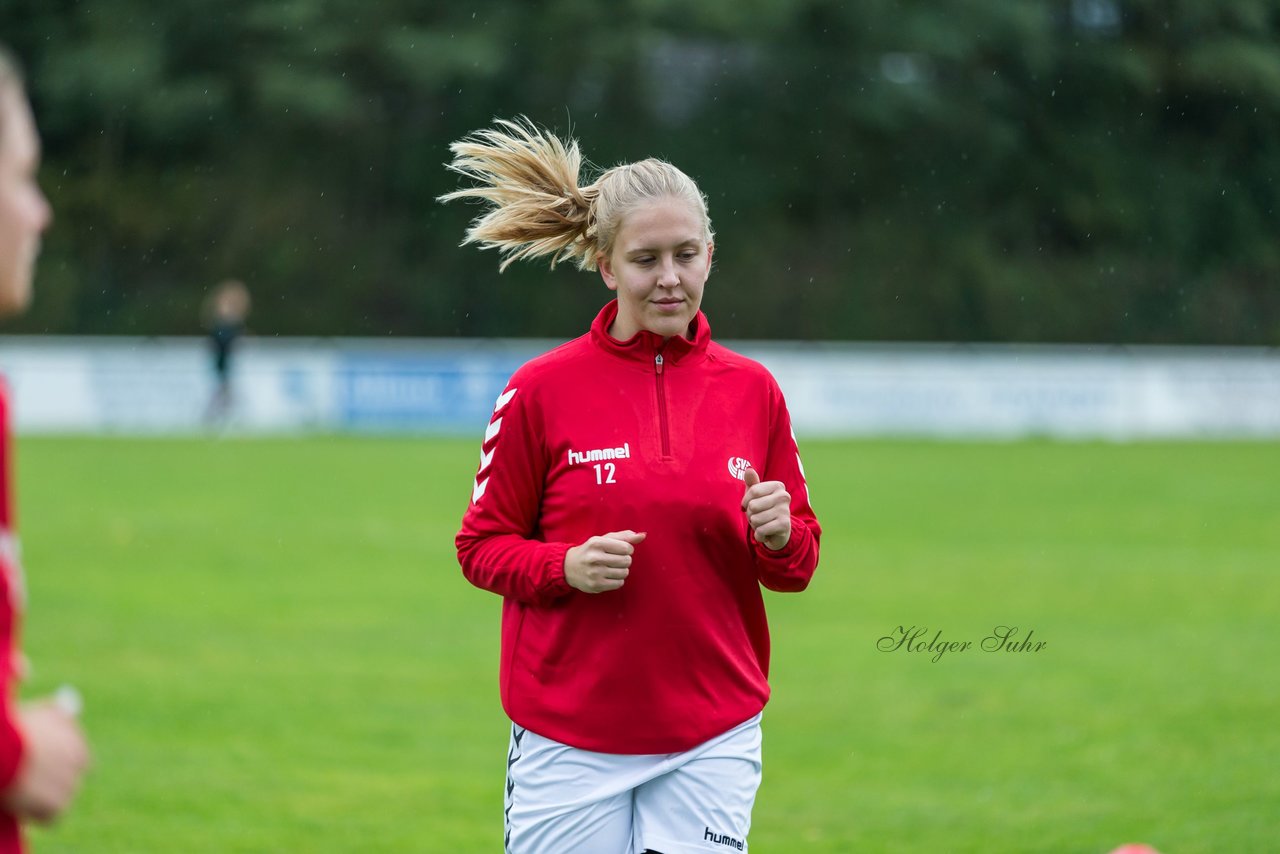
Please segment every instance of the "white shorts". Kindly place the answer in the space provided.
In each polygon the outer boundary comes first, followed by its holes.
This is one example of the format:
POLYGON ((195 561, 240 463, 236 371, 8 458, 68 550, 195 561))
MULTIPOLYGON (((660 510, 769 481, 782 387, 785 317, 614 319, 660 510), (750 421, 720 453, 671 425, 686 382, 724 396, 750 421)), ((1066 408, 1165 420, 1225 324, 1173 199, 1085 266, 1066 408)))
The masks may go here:
POLYGON ((597 753, 571 747, 512 725, 505 796, 505 851, 509 854, 638 854, 649 848, 666 854, 698 854, 746 851, 752 807, 762 777, 760 715, 686 752, 673 754, 631 755, 597 753))

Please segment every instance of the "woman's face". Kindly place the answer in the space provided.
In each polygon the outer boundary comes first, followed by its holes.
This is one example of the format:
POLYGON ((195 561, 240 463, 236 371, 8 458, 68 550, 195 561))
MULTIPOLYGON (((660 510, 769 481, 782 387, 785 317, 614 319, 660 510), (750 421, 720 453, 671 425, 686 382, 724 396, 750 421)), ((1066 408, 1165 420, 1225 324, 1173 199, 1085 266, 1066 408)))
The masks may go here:
POLYGON ((674 198, 662 198, 647 202, 631 211, 623 220, 616 234, 612 252, 596 259, 606 286, 617 292, 618 314, 609 332, 615 338, 624 341, 644 329, 666 338, 684 334, 699 310, 705 283, 710 271, 713 246, 706 241, 706 229, 699 212, 688 202, 674 198))
POLYGON ((0 315, 6 316, 24 311, 30 301, 33 271, 40 244, 40 236, 51 221, 51 210, 35 179, 40 157, 39 143, 31 113, 25 97, 15 85, 0 89, 0 315))

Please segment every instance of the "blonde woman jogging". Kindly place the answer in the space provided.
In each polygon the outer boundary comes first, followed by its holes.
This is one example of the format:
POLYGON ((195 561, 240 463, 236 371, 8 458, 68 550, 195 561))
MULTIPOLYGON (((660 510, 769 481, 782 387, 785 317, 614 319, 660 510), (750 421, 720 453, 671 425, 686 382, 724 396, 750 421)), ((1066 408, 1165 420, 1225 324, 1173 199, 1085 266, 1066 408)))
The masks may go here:
POLYGON ((820 528, 812 511, 784 397, 766 368, 715 343, 700 304, 712 268, 713 236, 705 198, 693 180, 669 163, 652 159, 615 167, 582 184, 579 146, 522 121, 501 121, 454 144, 452 168, 467 184, 443 199, 476 199, 486 206, 463 241, 501 251, 503 268, 517 260, 543 258, 597 272, 613 295, 586 334, 523 365, 499 396, 482 445, 480 463, 456 545, 462 570, 474 585, 504 597, 499 691, 511 725, 505 789, 505 845, 511 854, 747 851, 753 801, 761 779, 761 713, 768 699, 770 641, 761 589, 803 591, 817 566, 820 528))

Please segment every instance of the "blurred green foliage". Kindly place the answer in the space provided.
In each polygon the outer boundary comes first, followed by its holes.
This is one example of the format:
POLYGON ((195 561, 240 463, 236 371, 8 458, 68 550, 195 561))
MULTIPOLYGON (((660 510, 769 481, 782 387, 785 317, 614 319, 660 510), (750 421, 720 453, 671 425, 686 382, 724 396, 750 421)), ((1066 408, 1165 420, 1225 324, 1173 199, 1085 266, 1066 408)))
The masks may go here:
POLYGON ((1280 115, 1280 0, 955 0, 947 5, 908 0, 707 0, 703 2, 546 0, 451 4, 413 0, 6 0, 0 7, 0 35, 25 62, 47 152, 43 181, 58 213, 39 276, 37 304, 17 329, 38 332, 182 333, 195 331, 203 293, 221 277, 241 276, 256 294, 252 327, 261 334, 575 336, 608 296, 597 277, 525 264, 499 276, 495 255, 455 247, 475 209, 433 201, 456 184, 443 167, 449 142, 500 117, 522 114, 581 139, 586 156, 599 165, 661 155, 695 176, 711 199, 718 263, 704 303, 721 337, 1280 344, 1280 247, 1276 243, 1280 115))

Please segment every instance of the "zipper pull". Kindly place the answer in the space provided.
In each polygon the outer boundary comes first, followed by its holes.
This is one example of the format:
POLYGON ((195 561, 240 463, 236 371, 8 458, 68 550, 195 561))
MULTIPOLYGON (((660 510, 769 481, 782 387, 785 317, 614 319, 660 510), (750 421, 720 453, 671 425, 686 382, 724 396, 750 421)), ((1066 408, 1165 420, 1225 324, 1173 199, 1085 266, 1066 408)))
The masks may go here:
POLYGON ((663 373, 664 361, 663 355, 660 353, 655 355, 655 367, 656 373, 660 375, 663 373))

